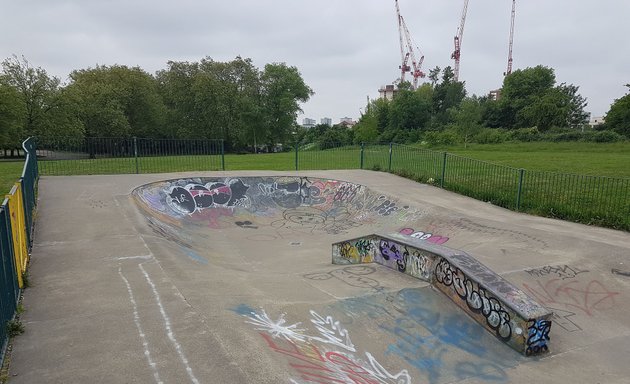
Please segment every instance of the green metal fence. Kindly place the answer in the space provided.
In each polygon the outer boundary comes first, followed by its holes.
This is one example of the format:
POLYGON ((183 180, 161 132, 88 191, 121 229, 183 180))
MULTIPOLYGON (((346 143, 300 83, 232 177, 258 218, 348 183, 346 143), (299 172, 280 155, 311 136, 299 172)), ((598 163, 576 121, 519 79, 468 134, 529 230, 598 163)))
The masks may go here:
POLYGON ((38 179, 38 171, 34 139, 27 139, 23 144, 23 148, 27 153, 21 177, 11 189, 11 192, 0 200, 0 345, 2 345, 0 361, 3 361, 9 334, 7 327, 8 322, 14 319, 20 294, 20 284, 23 284, 22 274, 25 268, 32 245, 33 213, 36 207, 36 195, 38 179), (21 224, 16 226, 15 223, 21 224))
POLYGON ((224 169, 224 153, 222 140, 180 140, 131 138, 53 138, 39 137, 37 141, 38 155, 40 162, 40 175, 120 174, 215 170, 224 169))
MULTIPOLYGON (((284 170, 368 169, 388 171, 510 209, 626 230, 630 230, 630 179, 574 175, 524 170, 472 159, 448 153, 391 143, 381 144, 341 145, 334 143, 298 143, 289 152, 251 156, 251 169, 261 169, 258 165, 263 155, 277 160, 267 163, 269 169, 284 170)), ((204 170, 232 170, 221 140, 169 140, 101 138, 76 140, 58 139, 39 139, 40 171, 43 175, 170 172, 204 170)), ((241 157, 238 169, 244 169, 241 157)))

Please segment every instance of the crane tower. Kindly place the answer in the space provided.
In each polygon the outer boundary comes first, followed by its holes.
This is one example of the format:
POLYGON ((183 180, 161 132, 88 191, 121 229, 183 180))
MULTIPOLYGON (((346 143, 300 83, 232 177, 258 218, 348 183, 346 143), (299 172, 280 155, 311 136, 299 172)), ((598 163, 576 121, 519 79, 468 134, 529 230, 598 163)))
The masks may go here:
POLYGON ((516 0, 513 0, 512 2, 511 21, 509 41, 508 62, 506 71, 504 74, 504 76, 510 75, 512 72, 512 64, 513 60, 512 56, 513 50, 514 25, 515 17, 515 4, 516 0))
POLYGON ((464 0, 464 4, 461 16, 461 20, 457 32, 456 36, 454 38, 454 50, 450 58, 454 60, 454 80, 457 81, 459 80, 459 73, 461 53, 461 46, 463 38, 464 27, 467 13, 468 4, 469 0, 464 0))
POLYGON ((401 56, 401 63, 400 67, 401 73, 400 82, 405 81, 405 76, 407 72, 411 73, 413 79, 412 83, 413 89, 417 89, 418 78, 424 78, 425 76, 421 69, 424 58, 416 44, 414 44, 409 31, 400 10, 398 0, 395 0, 399 31, 400 48, 401 56), (415 56, 414 45, 416 50, 420 55, 420 59, 416 61, 416 54, 415 56))

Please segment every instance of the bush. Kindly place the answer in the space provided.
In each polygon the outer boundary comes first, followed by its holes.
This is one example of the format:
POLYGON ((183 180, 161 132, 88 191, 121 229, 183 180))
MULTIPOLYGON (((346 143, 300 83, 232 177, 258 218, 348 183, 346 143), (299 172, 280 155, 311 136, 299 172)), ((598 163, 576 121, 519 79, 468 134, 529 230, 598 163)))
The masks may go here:
POLYGON ((614 131, 607 130, 605 131, 600 131, 596 133, 593 137, 593 142, 604 143, 619 142, 624 140, 623 136, 614 131))
POLYGON ((448 146, 456 144, 460 142, 460 138, 455 132, 448 130, 439 132, 435 131, 431 131, 424 134, 423 140, 427 142, 430 146, 448 146))
POLYGON ((525 128, 517 129, 511 132, 511 139, 517 141, 526 142, 541 141, 542 137, 537 127, 530 128, 525 128))
POLYGON ((501 129, 485 128, 473 138, 473 141, 480 144, 497 144, 505 142, 509 139, 509 133, 501 129))

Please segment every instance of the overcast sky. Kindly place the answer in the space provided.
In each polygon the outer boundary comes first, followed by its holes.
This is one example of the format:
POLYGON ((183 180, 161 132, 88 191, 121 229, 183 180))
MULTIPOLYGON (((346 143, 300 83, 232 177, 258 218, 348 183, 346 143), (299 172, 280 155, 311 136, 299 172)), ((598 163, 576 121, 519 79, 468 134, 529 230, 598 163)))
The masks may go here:
MULTIPOLYGON (((252 59, 259 68, 270 62, 283 62, 297 67, 315 94, 303 107, 304 113, 298 119, 331 117, 335 123, 345 116, 357 119, 368 98, 377 98, 380 85, 391 83, 399 76, 400 53, 394 0, 240 0, 218 1, 183 0, 173 1, 149 0, 0 0, 0 58, 4 59, 14 54, 23 55, 35 66, 40 66, 65 81, 72 70, 102 65, 121 64, 141 67, 151 73, 166 67, 166 61, 197 61, 207 56, 219 61, 228 61, 239 55, 252 59)), ((555 0, 518 0, 517 4, 514 46, 514 70, 540 64, 555 68, 557 81, 578 85, 589 104, 586 110, 597 116, 605 114, 613 100, 624 95, 627 89, 623 85, 630 82, 630 0, 583 1, 555 0)), ((468 93, 481 95, 500 87, 506 67, 511 4, 511 0, 471 0, 463 39, 460 79, 466 81, 468 93)), ((402 14, 414 39, 425 56, 424 69, 452 65, 453 37, 459 24, 463 0, 399 0, 402 14)))

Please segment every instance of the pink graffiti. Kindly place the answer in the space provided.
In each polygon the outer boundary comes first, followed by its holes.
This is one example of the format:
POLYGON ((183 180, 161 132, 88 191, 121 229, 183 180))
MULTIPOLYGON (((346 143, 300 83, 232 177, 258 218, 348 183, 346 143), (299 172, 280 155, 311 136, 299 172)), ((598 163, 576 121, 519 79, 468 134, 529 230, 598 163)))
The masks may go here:
POLYGON ((404 228, 399 231, 400 235, 401 234, 409 236, 418 239, 425 240, 431 243, 440 245, 446 243, 449 239, 449 237, 438 235, 433 234, 429 232, 417 231, 412 228, 404 228))
POLYGON ((291 361, 289 365, 299 374, 302 379, 308 382, 325 384, 332 383, 378 384, 382 382, 372 376, 374 374, 368 371, 348 357, 338 352, 328 352, 322 353, 317 346, 309 343, 298 345, 291 341, 275 339, 269 334, 260 332, 260 335, 264 338, 268 345, 273 351, 290 357, 291 361))
POLYGON ((592 316, 594 311, 598 311, 610 309, 615 306, 615 296, 619 295, 619 292, 611 291, 600 282, 596 280, 592 280, 586 284, 576 280, 572 280, 568 281, 560 279, 552 279, 543 284, 539 281, 536 281, 536 285, 530 286, 526 283, 523 284, 525 291, 532 295, 543 305, 562 305, 567 309, 576 309, 581 311, 588 316, 592 316))

